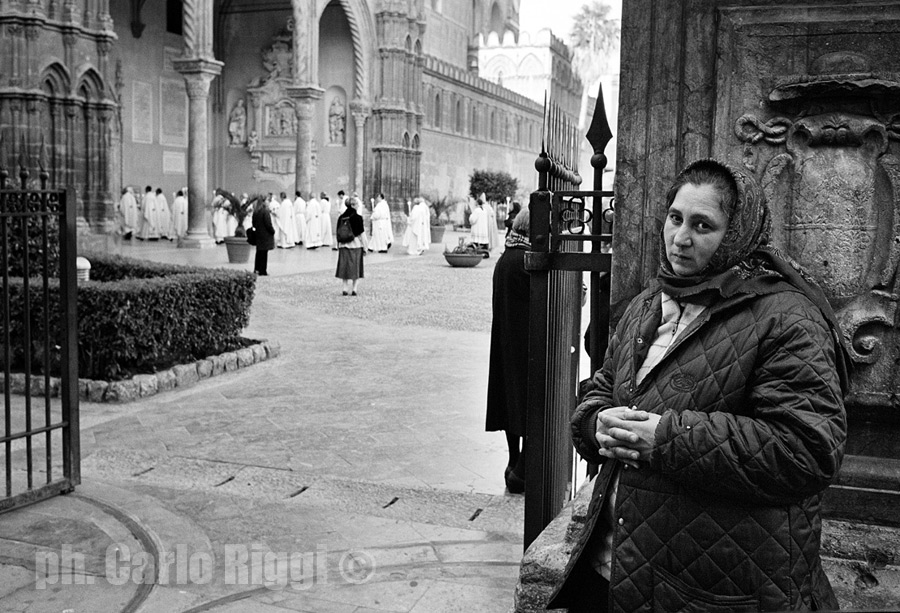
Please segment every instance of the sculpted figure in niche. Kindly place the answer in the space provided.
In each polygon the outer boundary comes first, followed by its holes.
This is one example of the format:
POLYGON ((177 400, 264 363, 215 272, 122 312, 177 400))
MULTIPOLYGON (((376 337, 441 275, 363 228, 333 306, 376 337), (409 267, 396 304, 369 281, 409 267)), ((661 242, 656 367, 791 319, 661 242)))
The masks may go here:
POLYGON ((230 145, 237 146, 244 144, 246 137, 246 111, 243 99, 239 99, 233 108, 230 114, 228 128, 230 140, 230 145))
POLYGON ((345 145, 345 140, 346 110, 341 96, 335 96, 329 108, 329 140, 330 144, 345 145))

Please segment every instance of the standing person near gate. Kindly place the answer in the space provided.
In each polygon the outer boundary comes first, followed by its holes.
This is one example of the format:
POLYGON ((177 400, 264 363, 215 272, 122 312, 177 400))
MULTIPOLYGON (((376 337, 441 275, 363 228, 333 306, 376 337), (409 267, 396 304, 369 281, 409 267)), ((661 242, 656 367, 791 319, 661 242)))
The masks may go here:
POLYGON ((336 272, 336 277, 343 280, 343 289, 342 294, 356 296, 359 280, 364 277, 364 252, 367 247, 367 241, 363 218, 355 211, 359 203, 357 198, 353 197, 346 201, 346 208, 337 219, 336 241, 338 245, 338 260, 336 272))
POLYGON ((659 273, 654 283, 630 302, 617 326, 602 368, 593 375, 592 388, 572 416, 572 437, 577 450, 588 462, 601 463, 584 528, 549 608, 568 607, 570 611, 771 611, 836 609, 838 604, 820 561, 821 495, 840 468, 847 433, 843 395, 847 390, 849 361, 833 311, 822 292, 805 271, 769 244, 770 216, 758 184, 747 175, 712 160, 700 160, 679 174, 667 195, 659 273))
POLYGON ((527 383, 528 367, 528 340, 530 309, 530 275, 525 269, 525 252, 529 250, 530 214, 527 206, 518 213, 505 244, 505 250, 498 260, 493 273, 492 318, 486 422, 486 431, 505 431, 508 447, 508 463, 503 475, 509 493, 524 493, 527 461, 523 441, 526 434, 527 383))
POLYGON ((274 209, 279 205, 275 202, 269 202, 262 195, 258 195, 253 203, 252 226, 256 231, 256 248, 254 264, 254 272, 259 276, 268 276, 267 268, 268 252, 275 249, 275 237, 276 231, 272 219, 272 212, 269 207, 274 209))

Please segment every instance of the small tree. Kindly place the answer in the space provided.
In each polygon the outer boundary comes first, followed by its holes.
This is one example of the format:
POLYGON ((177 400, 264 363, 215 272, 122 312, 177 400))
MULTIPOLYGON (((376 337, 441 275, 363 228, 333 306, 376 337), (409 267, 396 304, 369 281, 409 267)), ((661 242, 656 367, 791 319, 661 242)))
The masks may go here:
POLYGON ((494 202, 505 202, 507 198, 515 198, 518 187, 518 180, 506 172, 502 171, 476 170, 470 177, 470 188, 469 193, 473 198, 477 198, 480 194, 484 193, 487 199, 494 202))

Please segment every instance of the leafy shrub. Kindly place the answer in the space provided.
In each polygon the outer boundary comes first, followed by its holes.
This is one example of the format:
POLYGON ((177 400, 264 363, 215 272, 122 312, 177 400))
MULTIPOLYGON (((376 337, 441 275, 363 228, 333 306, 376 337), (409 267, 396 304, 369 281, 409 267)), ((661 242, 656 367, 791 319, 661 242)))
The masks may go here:
POLYGON ((13 217, 7 229, 8 260, 7 264, 10 276, 20 277, 24 274, 25 256, 25 250, 22 239, 22 222, 26 223, 27 247, 29 262, 29 273, 36 275, 43 275, 44 248, 43 239, 43 219, 46 219, 48 239, 46 249, 48 272, 48 276, 54 277, 58 276, 60 256, 60 247, 58 218, 54 216, 48 216, 44 218, 33 216, 26 217, 13 217))
MULTIPOLYGON (((167 368, 175 364, 193 361, 242 346, 240 332, 249 322, 250 308, 255 288, 255 277, 250 273, 152 263, 115 256, 90 254, 92 281, 78 283, 78 336, 79 378, 112 380, 127 378, 137 373, 149 373, 167 368)), ((10 279, 11 365, 12 370, 24 370, 24 279, 10 279)), ((37 280, 30 280, 32 339, 41 338, 45 327, 42 306, 43 285, 37 280)), ((51 313, 49 317, 50 338, 62 339, 58 312, 59 284, 56 279, 49 279, 51 313)), ((44 369, 43 348, 32 343, 32 373, 44 369)), ((51 375, 59 372, 58 349, 53 346, 49 360, 51 375)))
POLYGON ((508 173, 501 171, 476 170, 470 177, 470 188, 469 192, 472 197, 476 198, 483 192, 489 201, 496 202, 505 202, 507 197, 514 198, 518 189, 518 180, 508 173))

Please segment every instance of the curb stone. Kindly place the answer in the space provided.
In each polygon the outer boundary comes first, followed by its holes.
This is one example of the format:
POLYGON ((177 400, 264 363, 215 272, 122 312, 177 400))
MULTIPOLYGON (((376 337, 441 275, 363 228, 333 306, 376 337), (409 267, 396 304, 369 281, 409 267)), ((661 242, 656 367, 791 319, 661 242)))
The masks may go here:
MULTIPOLYGON (((127 403, 177 388, 188 387, 199 381, 244 368, 280 355, 280 344, 276 341, 264 340, 239 350, 208 357, 189 364, 176 365, 171 368, 151 374, 140 374, 126 380, 109 382, 85 379, 78 379, 78 398, 83 401, 94 402, 127 403)), ((25 375, 21 373, 10 373, 8 386, 12 394, 25 395, 25 375)), ((44 376, 34 374, 31 381, 31 396, 44 396, 44 376)), ((59 397, 61 390, 61 379, 51 376, 48 397, 59 397)), ((0 374, 0 392, 7 386, 5 379, 0 374)))

